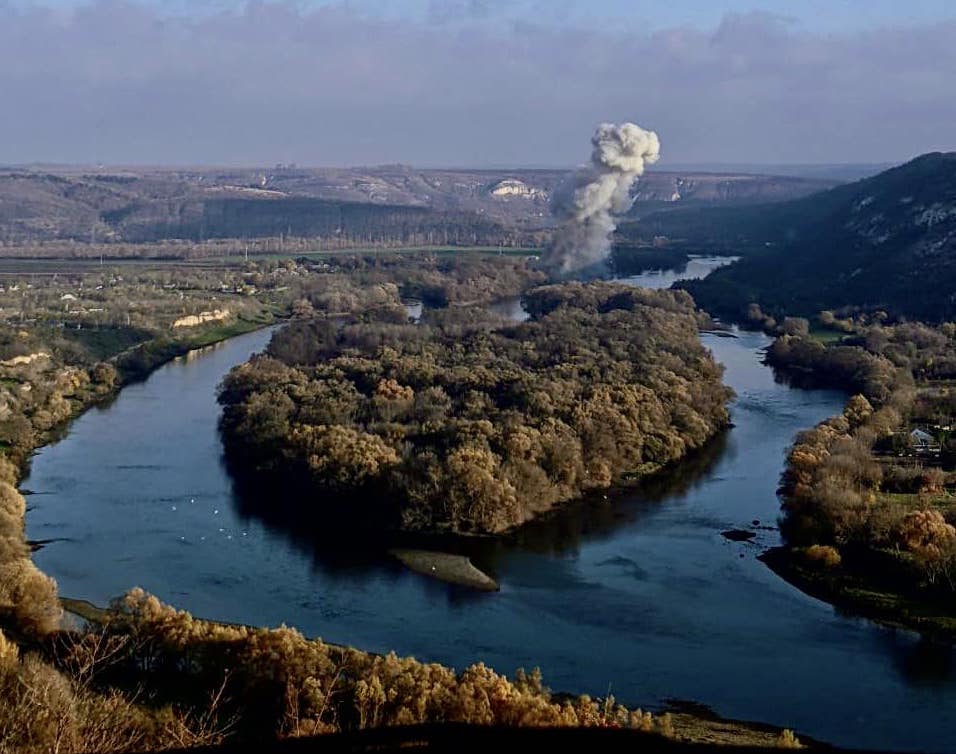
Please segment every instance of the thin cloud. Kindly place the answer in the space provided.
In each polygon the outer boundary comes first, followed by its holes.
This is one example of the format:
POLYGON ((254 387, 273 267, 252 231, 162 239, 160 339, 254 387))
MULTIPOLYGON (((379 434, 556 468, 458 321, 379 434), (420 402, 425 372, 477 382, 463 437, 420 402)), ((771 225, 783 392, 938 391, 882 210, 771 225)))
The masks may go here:
POLYGON ((209 4, 201 15, 165 14, 154 7, 122 1, 95 2, 70 11, 0 5, 0 92, 6 113, 0 121, 0 162, 55 161, 165 163, 346 164, 403 161, 419 164, 564 164, 578 159, 581 143, 599 121, 636 120, 661 134, 663 162, 842 162, 899 160, 923 151, 954 148, 956 57, 956 22, 835 34, 810 33, 791 21, 767 14, 729 15, 713 30, 685 26, 660 30, 575 28, 499 17, 495 0, 465 0, 455 23, 369 16, 342 4, 319 6, 261 2, 226 11, 209 4))

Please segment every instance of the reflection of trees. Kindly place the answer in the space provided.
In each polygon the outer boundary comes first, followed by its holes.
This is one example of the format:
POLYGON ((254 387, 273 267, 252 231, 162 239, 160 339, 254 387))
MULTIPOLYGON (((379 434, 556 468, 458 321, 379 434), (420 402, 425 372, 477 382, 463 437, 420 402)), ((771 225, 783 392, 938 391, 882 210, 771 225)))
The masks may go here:
POLYGON ((268 483, 247 474, 233 461, 223 457, 223 463, 232 481, 232 498, 240 516, 261 521, 272 531, 279 534, 298 550, 313 557, 314 566, 323 570, 335 571, 346 570, 361 573, 379 568, 387 558, 383 555, 390 545, 388 538, 379 533, 344 525, 329 517, 318 520, 304 519, 298 506, 289 504, 289 500, 315 494, 292 483, 284 484, 268 483))
POLYGON ((881 631, 879 635, 884 648, 891 659, 894 668, 908 685, 927 686, 941 686, 950 684, 954 679, 956 664, 956 652, 950 643, 936 641, 925 636, 915 636, 909 632, 881 631))
MULTIPOLYGON (((670 498, 683 496, 706 479, 726 450, 728 433, 724 432, 679 463, 627 489, 608 496, 592 496, 567 505, 502 537, 469 537, 404 533, 385 533, 380 530, 356 528, 352 521, 339 521, 323 516, 321 520, 304 521, 298 506, 283 505, 280 501, 316 493, 289 484, 278 489, 242 472, 225 459, 233 483, 233 498, 241 516, 260 520, 300 551, 309 555, 317 569, 340 576, 344 573, 355 579, 374 571, 397 570, 401 567, 386 552, 392 547, 426 548, 466 555, 479 567, 493 576, 500 575, 501 558, 509 552, 520 551, 542 554, 560 554, 577 551, 583 542, 611 536, 619 527, 635 523, 670 498)), ((446 594, 450 587, 435 582, 434 590, 446 594)), ((452 589, 453 596, 464 590, 452 589)))

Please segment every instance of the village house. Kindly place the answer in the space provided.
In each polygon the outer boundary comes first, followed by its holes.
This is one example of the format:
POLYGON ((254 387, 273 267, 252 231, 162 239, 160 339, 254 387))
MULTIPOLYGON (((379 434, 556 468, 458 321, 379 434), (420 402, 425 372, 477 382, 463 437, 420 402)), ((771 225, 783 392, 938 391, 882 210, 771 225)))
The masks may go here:
POLYGON ((912 430, 909 434, 910 443, 916 452, 920 454, 939 454, 941 449, 940 445, 936 438, 931 434, 921 429, 917 428, 912 430))

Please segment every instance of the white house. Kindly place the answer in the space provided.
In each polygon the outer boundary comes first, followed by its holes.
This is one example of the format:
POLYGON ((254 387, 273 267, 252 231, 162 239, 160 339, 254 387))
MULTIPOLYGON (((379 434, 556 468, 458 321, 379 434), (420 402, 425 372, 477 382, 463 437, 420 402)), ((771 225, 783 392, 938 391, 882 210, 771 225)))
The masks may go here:
POLYGON ((916 428, 911 431, 909 436, 912 446, 919 452, 939 452, 940 446, 935 437, 931 434, 923 430, 916 428))

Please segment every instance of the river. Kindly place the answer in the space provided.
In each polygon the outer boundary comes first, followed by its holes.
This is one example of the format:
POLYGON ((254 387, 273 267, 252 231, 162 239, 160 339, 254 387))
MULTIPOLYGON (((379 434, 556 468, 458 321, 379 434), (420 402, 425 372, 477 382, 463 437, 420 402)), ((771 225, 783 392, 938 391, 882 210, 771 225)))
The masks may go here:
POLYGON ((830 742, 849 746, 949 751, 956 732, 956 688, 953 650, 841 613, 787 585, 755 558, 762 550, 779 542, 775 528, 758 528, 755 543, 730 542, 719 534, 725 529, 774 526, 779 506, 775 491, 787 447, 796 432, 841 409, 844 397, 834 391, 806 391, 779 384, 759 361, 766 336, 739 332, 735 338, 703 335, 739 396, 731 409, 735 427, 677 470, 615 501, 581 504, 504 540, 473 542, 463 548, 502 584, 498 594, 472 593, 415 575, 379 553, 331 550, 291 527, 249 516, 222 463, 214 388, 229 369, 266 345, 269 331, 246 334, 164 366, 146 381, 126 387, 112 404, 81 415, 63 439, 38 451, 23 487, 29 490, 28 537, 54 541, 35 555, 40 568, 57 579, 62 594, 102 604, 135 584, 199 616, 260 625, 292 624, 307 634, 376 651, 390 650, 459 667, 481 660, 503 672, 539 666, 552 689, 604 695, 610 689, 620 701, 653 708, 668 699, 694 700, 725 716, 786 726, 830 742))

